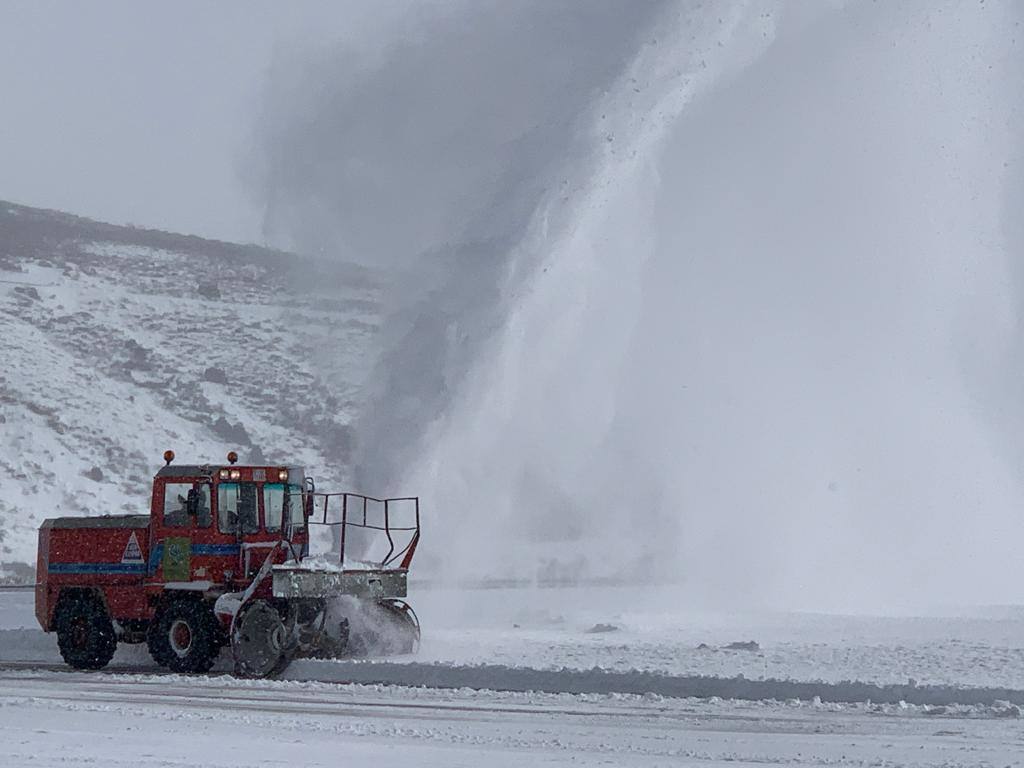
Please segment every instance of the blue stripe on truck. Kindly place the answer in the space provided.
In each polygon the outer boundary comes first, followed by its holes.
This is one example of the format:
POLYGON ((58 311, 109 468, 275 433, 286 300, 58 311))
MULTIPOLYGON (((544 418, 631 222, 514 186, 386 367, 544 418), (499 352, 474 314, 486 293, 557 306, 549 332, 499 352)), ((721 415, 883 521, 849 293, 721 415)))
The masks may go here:
POLYGON ((241 547, 237 544, 191 544, 191 554, 196 555, 229 555, 238 554, 241 547))
POLYGON ((47 567, 49 573, 100 573, 123 574, 141 574, 146 572, 146 563, 51 563, 47 567))
MULTIPOLYGON (((147 563, 48 563, 47 570, 51 573, 80 574, 89 573, 130 574, 142 574, 148 571, 154 571, 162 559, 163 545, 159 544, 151 553, 147 570, 147 563)), ((192 555, 235 555, 241 550, 238 544, 193 544, 190 549, 192 555)))

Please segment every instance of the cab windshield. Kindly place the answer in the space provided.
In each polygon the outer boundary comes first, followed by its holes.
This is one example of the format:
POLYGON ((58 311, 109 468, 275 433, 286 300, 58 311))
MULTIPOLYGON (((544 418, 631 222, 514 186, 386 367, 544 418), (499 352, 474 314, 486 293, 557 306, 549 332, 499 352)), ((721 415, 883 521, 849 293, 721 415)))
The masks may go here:
POLYGON ((283 520, 287 521, 293 529, 300 529, 304 527, 305 523, 303 512, 302 487, 298 485, 281 483, 268 483, 263 486, 264 502, 265 526, 267 531, 280 531, 283 520))
POLYGON ((249 482, 240 483, 220 483, 218 487, 218 528, 223 533, 255 533, 258 529, 258 518, 256 484, 249 482))

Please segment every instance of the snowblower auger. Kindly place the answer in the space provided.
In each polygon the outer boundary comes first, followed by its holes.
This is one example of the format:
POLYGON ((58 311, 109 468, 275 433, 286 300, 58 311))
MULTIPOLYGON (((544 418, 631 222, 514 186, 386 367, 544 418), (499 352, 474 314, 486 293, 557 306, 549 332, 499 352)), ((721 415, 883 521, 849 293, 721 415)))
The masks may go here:
POLYGON ((229 635, 237 675, 264 678, 280 673, 294 657, 340 658, 414 653, 419 644, 420 630, 418 618, 404 598, 407 591, 407 572, 419 540, 419 507, 418 498, 378 499, 350 493, 318 494, 311 487, 302 494, 306 525, 322 525, 338 531, 340 558, 306 557, 285 537, 267 555, 246 592, 226 594, 217 602, 217 614, 231 617, 229 635), (374 537, 388 547, 380 559, 348 560, 345 553, 356 537, 365 555, 373 551, 374 537), (393 518, 401 505, 409 525, 395 525, 393 518), (288 555, 282 562, 274 555, 279 549, 288 555))

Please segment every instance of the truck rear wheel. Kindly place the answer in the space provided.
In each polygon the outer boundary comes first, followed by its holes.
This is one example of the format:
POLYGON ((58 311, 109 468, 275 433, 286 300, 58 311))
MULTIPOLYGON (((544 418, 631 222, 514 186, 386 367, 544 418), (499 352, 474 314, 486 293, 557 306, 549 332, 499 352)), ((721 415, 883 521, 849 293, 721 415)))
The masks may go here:
POLYGON ((91 594, 67 594, 61 598, 56 610, 55 625, 60 653, 67 664, 78 669, 99 669, 105 667, 113 657, 117 642, 113 624, 101 600, 91 594))
POLYGON ((147 643, 151 655, 156 662, 176 672, 207 672, 212 666, 221 648, 219 628, 211 608, 203 602, 196 600, 176 600, 166 605, 157 615, 151 624, 147 636, 147 643))

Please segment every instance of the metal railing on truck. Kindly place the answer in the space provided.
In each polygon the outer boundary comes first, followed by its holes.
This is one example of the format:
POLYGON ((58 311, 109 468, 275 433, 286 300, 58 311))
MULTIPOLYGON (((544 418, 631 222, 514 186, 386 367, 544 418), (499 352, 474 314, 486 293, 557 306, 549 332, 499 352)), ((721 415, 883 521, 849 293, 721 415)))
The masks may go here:
POLYGON ((339 564, 344 568, 349 528, 383 533, 387 540, 388 551, 381 561, 381 568, 393 568, 408 569, 420 538, 420 509, 418 497, 377 498, 349 492, 327 493, 307 491, 306 496, 310 503, 311 511, 308 523, 340 529, 338 536, 340 540, 339 564), (396 525, 391 521, 395 506, 400 505, 412 506, 414 520, 411 525, 396 525), (395 533, 403 540, 402 534, 408 534, 408 541, 395 542, 395 533), (379 522, 371 513, 379 510, 379 522), (331 519, 339 514, 340 504, 340 519, 331 519))

